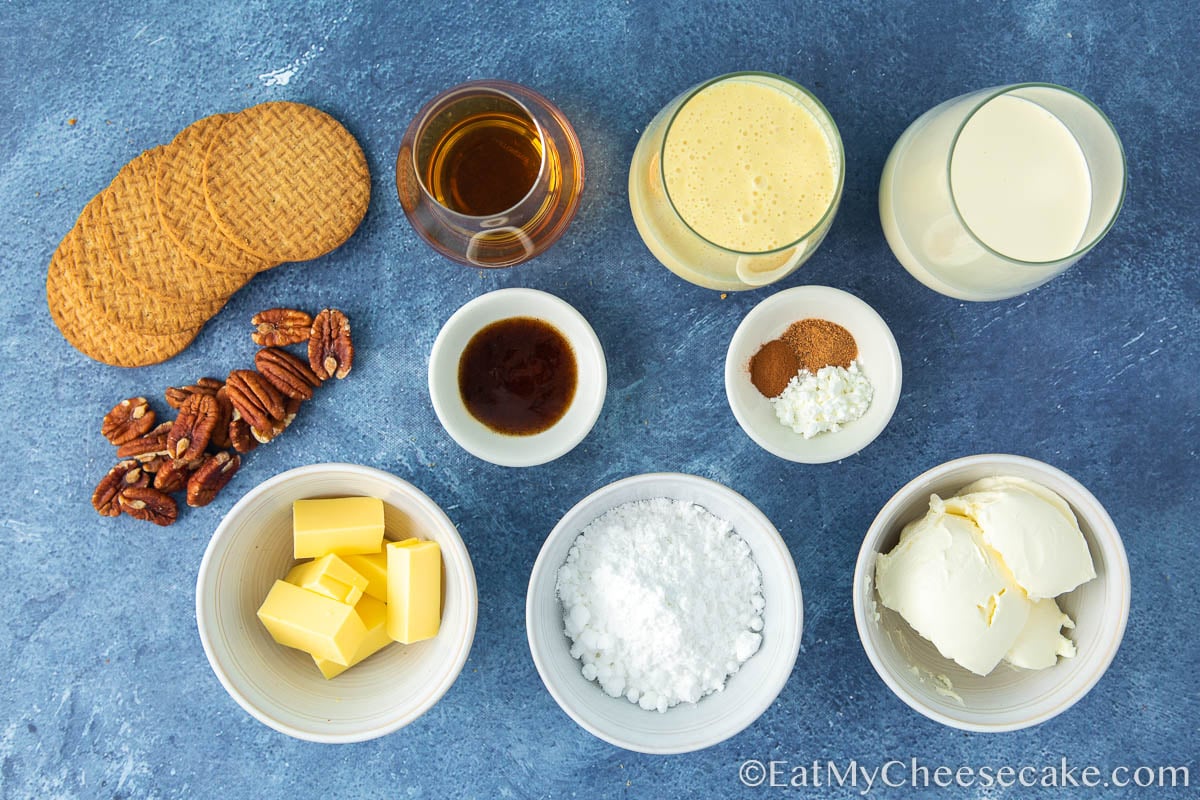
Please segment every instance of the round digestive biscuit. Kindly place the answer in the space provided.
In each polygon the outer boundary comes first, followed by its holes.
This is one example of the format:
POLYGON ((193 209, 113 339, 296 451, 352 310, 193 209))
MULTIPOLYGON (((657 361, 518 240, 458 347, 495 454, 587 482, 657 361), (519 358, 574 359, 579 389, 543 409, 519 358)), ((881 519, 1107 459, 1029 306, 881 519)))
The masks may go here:
POLYGON ((310 260, 333 250, 349 238, 366 214, 370 193, 370 177, 365 157, 355 138, 335 119, 314 107, 289 102, 267 102, 234 115, 224 123, 209 148, 204 167, 204 191, 210 213, 225 236, 264 259, 286 261, 310 260))
POLYGON ((142 153, 122 168, 102 196, 101 213, 97 229, 103 244, 120 274, 141 290, 175 302, 202 303, 231 295, 247 282, 245 276, 206 269, 179 249, 162 230, 154 197, 156 166, 162 147, 142 153))
POLYGON ((173 334, 200 326, 222 308, 226 298, 217 298, 189 303, 173 302, 144 291, 117 270, 106 250, 98 239, 103 197, 103 192, 91 200, 80 215, 77 225, 64 241, 63 245, 70 245, 73 258, 65 265, 91 305, 113 324, 140 332, 160 335, 173 334))
POLYGON ((47 276, 47 302, 52 319, 68 343, 88 357, 106 364, 123 367, 137 367, 165 361, 185 349, 198 333, 199 328, 168 335, 156 335, 137 332, 115 325, 97 311, 73 279, 70 269, 71 251, 62 244, 69 244, 68 238, 78 235, 73 228, 52 256, 47 276))
POLYGON ((155 199, 162 228, 171 241, 185 253, 207 268, 218 271, 250 275, 272 267, 276 263, 258 257, 238 246, 224 235, 209 212, 204 195, 203 168, 209 146, 224 123, 232 115, 213 115, 197 121, 180 132, 170 144, 164 147, 158 159, 155 184, 155 199))

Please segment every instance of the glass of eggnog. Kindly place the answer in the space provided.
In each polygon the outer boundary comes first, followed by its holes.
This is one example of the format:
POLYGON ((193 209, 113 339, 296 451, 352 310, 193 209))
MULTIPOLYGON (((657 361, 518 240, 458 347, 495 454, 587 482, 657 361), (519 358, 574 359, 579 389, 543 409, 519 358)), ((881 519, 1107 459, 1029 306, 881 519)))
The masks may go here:
POLYGON ((655 116, 643 133, 634 153, 629 176, 630 205, 637 229, 652 254, 671 271, 693 284, 724 291, 750 290, 783 279, 812 255, 831 226, 844 184, 844 154, 840 134, 826 108, 805 88, 783 77, 763 72, 740 72, 714 78, 680 94, 655 116))
POLYGON ((946 101, 920 116, 898 139, 884 167, 879 192, 880 217, 887 241, 899 262, 923 284, 944 295, 968 301, 999 300, 1019 295, 1059 275, 1099 242, 1115 222, 1126 191, 1126 165, 1122 145, 1110 121, 1090 100, 1073 91, 1053 84, 1024 83, 981 90, 946 101))

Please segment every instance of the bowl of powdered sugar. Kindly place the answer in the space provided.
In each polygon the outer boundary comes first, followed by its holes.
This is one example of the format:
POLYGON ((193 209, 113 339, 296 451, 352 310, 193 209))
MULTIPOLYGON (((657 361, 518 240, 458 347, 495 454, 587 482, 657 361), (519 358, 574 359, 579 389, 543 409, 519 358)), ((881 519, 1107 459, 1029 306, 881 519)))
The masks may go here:
POLYGON ((629 477, 596 491, 567 512, 548 537, 533 568, 527 598, 527 632, 533 660, 546 687, 563 710, 591 734, 623 748, 648 753, 690 752, 716 744, 751 725, 781 692, 800 650, 802 603, 799 580, 788 549, 771 522, 746 498, 718 483, 691 475, 662 473, 629 477))

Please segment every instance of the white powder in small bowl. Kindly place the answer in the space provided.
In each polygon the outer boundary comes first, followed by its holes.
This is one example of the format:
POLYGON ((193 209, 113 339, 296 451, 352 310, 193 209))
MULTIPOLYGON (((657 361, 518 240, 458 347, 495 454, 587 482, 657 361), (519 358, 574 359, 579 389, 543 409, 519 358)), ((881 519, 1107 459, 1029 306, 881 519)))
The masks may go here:
POLYGON ((825 366, 815 374, 803 369, 793 378, 779 396, 770 400, 780 423, 808 439, 821 433, 839 431, 844 424, 861 418, 866 412, 873 397, 873 386, 860 369, 857 361, 852 361, 848 369, 838 366, 825 366))
POLYGON ((760 648, 764 604, 760 572, 748 545, 729 524, 696 504, 664 498, 629 502, 611 509, 587 525, 575 541, 557 575, 556 592, 563 605, 565 632, 572 642, 571 655, 582 662, 583 677, 597 682, 607 694, 662 712, 683 701, 695 703, 708 694, 724 689, 726 679, 760 648))

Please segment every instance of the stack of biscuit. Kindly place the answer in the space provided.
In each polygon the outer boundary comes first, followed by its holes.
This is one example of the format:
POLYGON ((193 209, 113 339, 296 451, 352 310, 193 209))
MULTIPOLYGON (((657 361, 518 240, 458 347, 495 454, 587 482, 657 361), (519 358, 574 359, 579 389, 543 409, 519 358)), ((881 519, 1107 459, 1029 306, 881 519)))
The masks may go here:
POLYGON ((335 119, 311 106, 288 102, 268 102, 237 113, 209 116, 185 128, 170 144, 144 152, 123 167, 111 184, 88 202, 74 226, 52 254, 47 280, 47 299, 52 318, 67 341, 90 358, 113 366, 134 367, 166 361, 188 346, 206 322, 222 308, 230 296, 260 272, 283 263, 313 259, 334 250, 349 238, 366 214, 371 190, 366 158, 354 137, 335 119))

